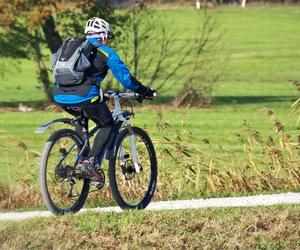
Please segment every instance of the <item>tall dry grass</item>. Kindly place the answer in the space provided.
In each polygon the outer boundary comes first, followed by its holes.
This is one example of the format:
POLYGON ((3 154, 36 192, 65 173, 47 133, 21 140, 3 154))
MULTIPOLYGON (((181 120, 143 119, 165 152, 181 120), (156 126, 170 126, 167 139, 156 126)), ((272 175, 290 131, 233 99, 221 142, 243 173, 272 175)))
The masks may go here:
MULTIPOLYGON (((157 152, 159 171, 157 192, 154 199, 172 199, 222 195, 226 195, 230 193, 242 193, 275 192, 285 190, 299 190, 300 182, 300 157, 299 153, 300 145, 296 134, 287 132, 284 126, 276 117, 272 110, 266 110, 273 128, 273 136, 264 136, 246 121, 240 133, 235 135, 242 151, 238 152, 225 148, 220 145, 211 145, 209 140, 204 139, 201 144, 189 143, 194 136, 186 127, 184 119, 182 121, 182 129, 175 131, 164 118, 162 113, 158 111, 158 121, 155 129, 161 131, 162 137, 154 140, 157 152), (219 147, 216 153, 215 148, 219 147), (209 147, 203 145, 210 145, 209 147)), ((40 153, 30 150, 29 145, 15 137, 9 136, 7 140, 12 144, 11 150, 17 150, 19 157, 17 162, 18 170, 17 174, 12 172, 9 177, 10 181, 8 185, 0 184, 0 209, 8 209, 39 206, 42 204, 37 183, 37 176, 40 153)), ((103 190, 92 193, 89 198, 90 204, 99 204, 99 200, 108 205, 112 198, 108 183, 103 190)), ((0 144, 0 150, 8 150, 6 145, 0 144)), ((8 162, 7 167, 15 162, 8 162)))
POLYGON ((27 208, 28 207, 39 206, 42 204, 41 199, 37 185, 37 169, 40 156, 40 153, 29 149, 29 146, 23 141, 11 135, 0 136, 3 143, 0 145, 1 157, 1 172, 6 174, 7 181, 3 182, 0 182, 0 210, 5 209, 27 208), (16 171, 11 170, 12 165, 16 166, 16 171))
POLYGON ((21 184, 16 187, 13 189, 9 189, 6 185, 0 184, 0 210, 3 209, 11 209, 22 208, 28 208, 32 207, 39 206, 42 204, 39 192, 35 189, 27 185, 21 184))
MULTIPOLYGON (((300 96, 291 106, 291 108, 294 110, 292 111, 298 115, 297 123, 299 126, 300 122, 300 96)), ((296 90, 300 92, 300 82, 298 81, 293 81, 293 84, 296 90)), ((299 142, 300 140, 300 135, 299 137, 299 142)))
MULTIPOLYGON (((278 120, 272 110, 267 110, 267 113, 273 125, 274 132, 274 136, 268 136, 264 138, 260 132, 251 127, 251 125, 245 120, 242 132, 236 135, 242 149, 243 153, 237 153, 233 150, 225 149, 220 145, 217 154, 204 149, 203 144, 188 144, 187 142, 189 137, 193 137, 192 133, 184 128, 175 135, 168 133, 170 125, 162 119, 162 114, 156 128, 164 130, 165 136, 159 140, 160 150, 159 154, 160 168, 160 184, 158 192, 160 198, 166 198, 186 196, 208 196, 218 194, 260 192, 274 192, 284 190, 298 190, 300 186, 300 145, 296 137, 285 131, 284 125, 278 120), (164 161, 168 161, 172 167, 166 168, 162 167, 164 161)), ((203 143, 209 144, 209 140, 204 140, 203 143)))

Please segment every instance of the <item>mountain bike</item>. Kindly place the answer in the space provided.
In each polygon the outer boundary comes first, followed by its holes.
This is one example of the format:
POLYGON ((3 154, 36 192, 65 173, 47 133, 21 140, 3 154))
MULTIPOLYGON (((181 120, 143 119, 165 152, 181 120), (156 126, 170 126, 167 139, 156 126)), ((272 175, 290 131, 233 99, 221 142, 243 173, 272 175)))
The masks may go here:
POLYGON ((41 157, 39 174, 41 194, 45 204, 50 211, 55 214, 60 214, 73 213, 78 211, 83 207, 92 186, 96 191, 103 189, 105 182, 105 174, 101 166, 105 159, 109 160, 108 169, 109 183, 113 198, 122 209, 144 209, 150 203, 155 191, 157 179, 157 162, 155 150, 152 142, 148 134, 143 129, 131 126, 131 119, 134 115, 133 111, 123 110, 120 103, 120 99, 133 98, 141 100, 141 96, 135 93, 125 93, 108 91, 103 94, 106 99, 113 99, 114 106, 112 113, 115 122, 109 139, 101 153, 96 160, 95 169, 99 177, 96 181, 85 176, 78 175, 74 169, 89 151, 90 147, 90 140, 101 127, 97 126, 89 130, 87 120, 82 112, 78 117, 72 118, 62 118, 51 121, 37 128, 36 132, 41 133, 45 131, 56 123, 64 123, 73 126, 79 125, 82 129, 82 133, 77 132, 73 129, 66 128, 58 130, 51 135, 46 143, 41 157))

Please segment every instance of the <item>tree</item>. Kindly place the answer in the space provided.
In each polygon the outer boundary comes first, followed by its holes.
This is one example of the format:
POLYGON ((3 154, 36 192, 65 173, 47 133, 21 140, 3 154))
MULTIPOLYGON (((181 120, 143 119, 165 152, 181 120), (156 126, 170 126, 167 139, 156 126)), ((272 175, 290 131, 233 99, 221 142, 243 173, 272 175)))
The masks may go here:
POLYGON ((122 39, 118 46, 123 53, 123 57, 125 61, 130 67, 134 75, 138 79, 145 81, 146 85, 154 87, 158 91, 160 95, 168 93, 173 86, 174 81, 181 86, 177 96, 174 100, 174 106, 189 105, 208 105, 211 101, 211 94, 215 83, 218 79, 221 73, 223 68, 217 55, 218 47, 221 37, 214 34, 217 27, 215 20, 205 12, 199 13, 198 23, 196 25, 197 31, 186 38, 182 34, 172 27, 167 26, 163 16, 148 8, 144 1, 134 1, 134 4, 128 12, 129 17, 126 21, 122 39))
POLYGON ((204 12, 203 16, 198 18, 199 22, 189 50, 191 55, 185 62, 189 70, 187 75, 182 79, 183 83, 182 87, 173 103, 175 107, 184 106, 207 106, 211 104, 212 99, 211 95, 215 85, 224 71, 226 64, 224 60, 220 55, 222 36, 213 34, 217 27, 216 20, 204 12))
POLYGON ((86 20, 92 16, 103 16, 111 22, 115 22, 114 12, 109 6, 108 1, 76 0, 75 1, 65 0, 54 1, 48 0, 0 0, 0 44, 1 48, 5 48, 0 51, 0 55, 9 58, 34 58, 37 64, 37 73, 39 81, 42 83, 44 90, 49 100, 51 100, 51 83, 45 61, 45 45, 52 54, 57 51, 62 42, 64 37, 77 35, 82 36, 82 31, 86 20))

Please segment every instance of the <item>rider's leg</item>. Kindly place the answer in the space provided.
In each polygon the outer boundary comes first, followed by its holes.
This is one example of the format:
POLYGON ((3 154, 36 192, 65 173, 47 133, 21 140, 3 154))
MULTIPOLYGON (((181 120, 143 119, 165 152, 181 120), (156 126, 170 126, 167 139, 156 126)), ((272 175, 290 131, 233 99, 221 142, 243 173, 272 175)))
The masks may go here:
MULTIPOLYGON (((64 106, 61 108, 65 109, 63 110, 75 117, 77 117, 81 115, 81 112, 79 111, 77 111, 71 108, 71 107, 64 106)), ((82 137, 83 135, 82 130, 82 126, 80 124, 76 123, 75 127, 75 131, 82 137)), ((86 119, 86 123, 88 122, 86 119)))
POLYGON ((84 115, 95 122, 98 125, 102 127, 95 137, 93 145, 91 150, 88 156, 88 158, 95 157, 97 157, 102 151, 110 136, 114 123, 114 121, 111 113, 108 107, 105 102, 98 102, 96 103, 90 104, 84 107, 84 115))
POLYGON ((105 103, 97 102, 98 103, 85 104, 80 107, 83 112, 84 116, 94 121, 98 125, 102 127, 95 137, 94 141, 93 146, 85 160, 80 163, 77 167, 79 171, 79 173, 87 175, 94 181, 101 182, 102 178, 99 174, 94 167, 96 157, 101 153, 110 136, 114 123, 112 115, 109 109, 105 103))

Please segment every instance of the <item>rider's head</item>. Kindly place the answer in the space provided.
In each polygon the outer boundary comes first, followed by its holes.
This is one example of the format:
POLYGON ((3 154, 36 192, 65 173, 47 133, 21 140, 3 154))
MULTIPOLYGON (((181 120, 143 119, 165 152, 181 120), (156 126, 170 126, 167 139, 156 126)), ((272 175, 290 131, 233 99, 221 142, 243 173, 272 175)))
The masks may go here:
POLYGON ((112 38, 112 31, 110 26, 109 23, 102 19, 95 17, 93 17, 87 21, 85 29, 86 39, 94 45, 97 46, 105 44, 108 42, 108 39, 112 38))

